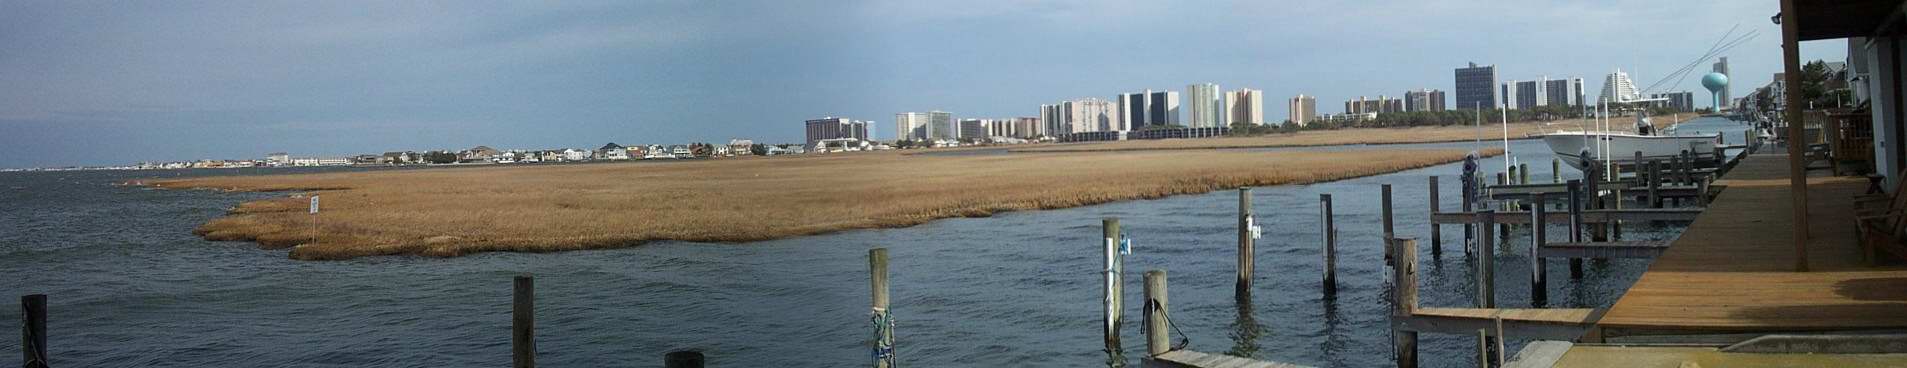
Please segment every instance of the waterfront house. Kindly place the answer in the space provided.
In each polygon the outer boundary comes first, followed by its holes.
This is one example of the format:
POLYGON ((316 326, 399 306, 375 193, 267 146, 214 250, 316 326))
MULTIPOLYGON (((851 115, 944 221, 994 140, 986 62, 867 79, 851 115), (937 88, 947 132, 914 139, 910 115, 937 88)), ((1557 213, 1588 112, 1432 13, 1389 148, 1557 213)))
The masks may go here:
POLYGON ((753 155, 752 147, 755 143, 751 140, 745 139, 732 139, 728 144, 728 150, 730 155, 753 155))
POLYGON ((669 149, 672 158, 693 158, 694 154, 687 145, 672 145, 669 149))
POLYGON ((563 150, 562 160, 567 161, 585 161, 593 158, 591 151, 572 148, 563 150))
POLYGON ((564 155, 562 150, 544 150, 539 152, 540 161, 547 162, 559 162, 564 161, 564 155))
POLYGON ((616 144, 612 142, 607 144, 595 151, 596 158, 610 160, 628 160, 627 152, 623 146, 616 144))

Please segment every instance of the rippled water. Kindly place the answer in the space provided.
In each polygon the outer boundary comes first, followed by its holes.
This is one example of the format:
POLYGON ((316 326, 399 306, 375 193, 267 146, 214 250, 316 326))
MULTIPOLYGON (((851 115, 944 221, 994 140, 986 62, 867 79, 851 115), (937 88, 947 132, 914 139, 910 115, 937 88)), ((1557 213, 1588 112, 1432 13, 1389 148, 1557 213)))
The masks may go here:
MULTIPOLYGON (((1102 366, 1099 218, 1120 217, 1137 250, 1127 261, 1126 351, 1133 357, 1143 353, 1140 319, 1143 270, 1169 270, 1172 315, 1195 349, 1312 365, 1355 367, 1386 365, 1390 361, 1377 197, 1380 184, 1393 184, 1399 236, 1421 237, 1423 306, 1468 306, 1472 276, 1460 245, 1461 228, 1447 227, 1442 255, 1429 253, 1425 176, 1445 175, 1444 203, 1454 206, 1456 164, 1329 183, 1256 188, 1253 199, 1265 233, 1257 248, 1257 289, 1248 306, 1233 302, 1235 191, 1065 209, 937 221, 909 228, 858 231, 747 244, 660 243, 625 249, 539 254, 494 253, 455 258, 382 257, 330 262, 289 261, 284 250, 258 250, 248 243, 202 241, 188 231, 242 201, 279 195, 163 190, 111 185, 119 181, 163 175, 226 175, 235 171, 0 173, 0 272, 18 277, 0 287, 4 296, 50 293, 50 352, 55 366, 498 366, 509 362, 511 276, 524 272, 537 275, 539 361, 547 366, 659 366, 664 351, 701 348, 715 367, 854 366, 868 361, 866 248, 889 247, 899 358, 905 366, 1102 366), (1317 213, 1319 193, 1334 193, 1340 238, 1338 295, 1330 300, 1318 292, 1321 259, 1317 213)), ((1551 261, 1551 307, 1597 307, 1610 305, 1647 265, 1645 260, 1588 261, 1586 279, 1569 281, 1562 261, 1551 261)), ((1519 234, 1503 244, 1497 267, 1500 306, 1527 306, 1527 239, 1519 234)), ((1425 366, 1470 364, 1472 337, 1423 334, 1425 366)), ((1513 147, 1539 178, 1548 178, 1548 151, 1538 141, 1518 141, 1513 147)), ((1630 226, 1630 239, 1670 237, 1680 225, 1630 226)), ((0 330, 18 331, 18 317, 0 318, 0 330)), ((0 338, 0 351, 19 351, 19 340, 0 338)), ((0 312, 17 317, 19 304, 8 301, 0 312)), ((1411 146, 1462 147, 1467 143, 1411 146)), ((1715 130, 1738 129, 1716 121, 1715 130)))

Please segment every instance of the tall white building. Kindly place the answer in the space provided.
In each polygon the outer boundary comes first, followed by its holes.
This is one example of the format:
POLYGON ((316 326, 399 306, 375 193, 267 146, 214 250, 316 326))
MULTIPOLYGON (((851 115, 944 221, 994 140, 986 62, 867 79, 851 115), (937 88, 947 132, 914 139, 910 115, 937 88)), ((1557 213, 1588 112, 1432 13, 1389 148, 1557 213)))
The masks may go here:
POLYGON ((1228 122, 1221 126, 1230 126, 1230 123, 1245 123, 1257 125, 1264 125, 1264 113, 1262 99, 1262 91, 1251 89, 1243 88, 1225 93, 1224 111, 1228 116, 1228 122))
POLYGON ((913 140, 926 140, 926 129, 929 119, 929 113, 907 112, 896 114, 896 141, 913 140))
POLYGON ((1502 84, 1500 88, 1501 96, 1506 96, 1502 100, 1501 108, 1513 110, 1521 108, 1518 100, 1516 97, 1518 93, 1518 81, 1513 80, 1502 84))
POLYGON ((1300 94, 1288 101, 1288 121, 1299 126, 1302 126, 1317 116, 1315 109, 1316 103, 1315 97, 1300 94))
POLYGON ((1045 125, 1048 134, 1055 136, 1075 133, 1130 130, 1129 126, 1121 119, 1119 103, 1093 98, 1084 98, 1051 105, 1042 105, 1041 123, 1045 125))
POLYGON ((1118 96, 1118 119, 1130 129, 1139 128, 1150 125, 1175 125, 1180 123, 1179 116, 1180 110, 1179 93, 1174 91, 1157 91, 1147 90, 1140 93, 1126 93, 1118 96))
POLYGON ((1226 96, 1221 95, 1219 86, 1212 83, 1187 85, 1187 103, 1189 107, 1189 119, 1187 126, 1197 128, 1228 126, 1230 117, 1226 96))
POLYGON ((1639 93, 1629 77, 1629 75, 1618 69, 1616 71, 1607 75, 1604 87, 1599 98, 1599 102, 1618 103, 1633 101, 1640 98, 1639 93))

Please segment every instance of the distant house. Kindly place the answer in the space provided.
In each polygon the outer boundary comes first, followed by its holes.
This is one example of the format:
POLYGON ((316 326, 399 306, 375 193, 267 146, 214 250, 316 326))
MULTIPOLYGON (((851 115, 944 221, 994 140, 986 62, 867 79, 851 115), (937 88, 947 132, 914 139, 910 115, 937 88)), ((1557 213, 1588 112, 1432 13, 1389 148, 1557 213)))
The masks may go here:
POLYGON ((751 140, 745 139, 732 139, 728 144, 728 150, 730 155, 752 155, 752 147, 755 143, 751 140))
POLYGON ((539 152, 540 161, 547 162, 559 162, 564 161, 563 152, 559 150, 545 150, 539 152))
POLYGON ((563 161, 585 161, 593 158, 591 151, 571 148, 563 150, 563 161))
POLYGON ((474 148, 460 152, 458 156, 460 162, 479 162, 488 161, 493 157, 502 153, 502 152, 493 148, 485 146, 478 146, 474 148))
POLYGON ((672 158, 693 158, 694 156, 693 151, 686 145, 672 145, 669 149, 672 158))
POLYGON ((661 145, 656 145, 652 144, 647 146, 644 158, 652 159, 663 158, 674 158, 673 153, 668 147, 661 145))
POLYGON ((712 145, 713 150, 712 155, 716 157, 729 157, 734 155, 731 150, 732 150, 731 146, 725 145, 712 145))
POLYGON ((838 152, 850 152, 855 151, 872 150, 867 141, 854 138, 839 138, 837 139, 825 139, 816 141, 812 150, 817 153, 838 152))
POLYGON ((616 144, 612 142, 605 145, 594 152, 595 156, 599 159, 612 160, 628 160, 627 152, 623 146, 616 144))
POLYGON ((351 164, 356 165, 373 165, 378 164, 381 157, 380 155, 374 155, 367 154, 363 155, 358 155, 350 157, 351 164))
POLYGON ((536 163, 541 161, 540 153, 536 151, 518 151, 518 156, 517 162, 522 163, 536 163))
POLYGON ((266 163, 270 166, 286 166, 291 164, 291 160, 289 154, 284 152, 278 152, 274 153, 271 153, 266 156, 266 163))
POLYGON ((629 159, 642 159, 646 158, 647 150, 645 146, 639 145, 624 146, 625 154, 629 159))

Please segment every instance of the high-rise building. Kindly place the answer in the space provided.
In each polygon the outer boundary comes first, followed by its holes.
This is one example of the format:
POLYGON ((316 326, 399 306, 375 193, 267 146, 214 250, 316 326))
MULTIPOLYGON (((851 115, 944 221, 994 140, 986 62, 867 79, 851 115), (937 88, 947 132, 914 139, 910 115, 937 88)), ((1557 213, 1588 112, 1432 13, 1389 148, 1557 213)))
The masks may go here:
POLYGON ((982 139, 988 136, 991 119, 980 119, 968 118, 958 120, 958 137, 966 139, 982 139))
POLYGON ((1531 109, 1545 105, 1544 95, 1542 87, 1543 82, 1539 81, 1520 81, 1515 83, 1515 92, 1513 95, 1516 102, 1515 107, 1521 109, 1531 109))
POLYGON ((1607 75, 1605 80, 1605 84, 1598 102, 1617 103, 1621 103, 1633 101, 1639 99, 1639 93, 1627 74, 1618 69, 1616 71, 1607 75))
POLYGON ((1390 99, 1386 96, 1380 95, 1378 99, 1373 100, 1363 96, 1353 99, 1347 100, 1344 105, 1345 114, 1387 113, 1404 111, 1404 104, 1403 100, 1395 99, 1390 99))
POLYGON ((1258 125, 1264 125, 1264 113, 1262 101, 1262 91, 1242 88, 1225 93, 1225 110, 1229 121, 1222 126, 1228 126, 1232 123, 1242 123, 1258 125))
POLYGON ((907 112, 896 114, 896 141, 923 140, 927 139, 927 127, 929 119, 929 113, 907 112))
POLYGON ((1558 79, 1552 80, 1545 77, 1542 84, 1543 91, 1541 100, 1543 106, 1569 106, 1573 105, 1570 101, 1571 97, 1569 79, 1558 79))
POLYGON ((1132 129, 1153 125, 1176 125, 1180 123, 1179 116, 1180 112, 1178 92, 1169 91, 1158 91, 1146 90, 1145 92, 1121 94, 1118 99, 1120 104, 1119 121, 1124 122, 1132 129))
POLYGON ((1479 66, 1472 61, 1467 68, 1455 68, 1455 108, 1460 110, 1477 109, 1483 106, 1494 106, 1498 105, 1497 92, 1496 72, 1493 65, 1479 66))
POLYGON ((1212 83, 1187 85, 1187 103, 1189 107, 1189 119, 1187 126, 1196 128, 1228 126, 1230 118, 1228 110, 1225 104, 1225 96, 1221 95, 1219 86, 1212 83))
POLYGON ((845 118, 827 117, 826 118, 806 120, 806 144, 810 146, 821 140, 850 138, 864 140, 868 140, 868 122, 845 118))
POLYGON ((1315 97, 1300 94, 1288 100, 1288 116, 1287 120, 1291 123, 1302 126, 1317 116, 1316 111, 1316 104, 1315 97))
POLYGON ((1502 100, 1502 105, 1497 107, 1509 110, 1518 109, 1520 101, 1516 98, 1518 91, 1518 81, 1509 81, 1500 85, 1500 95, 1504 97, 1502 100))
MULTIPOLYGON (((1732 77, 1729 73, 1728 57, 1720 57, 1718 61, 1713 64, 1713 72, 1732 77)), ((1729 92, 1729 86, 1725 84, 1721 89, 1715 92, 1715 98, 1719 101, 1730 101, 1731 96, 1729 92)))
POLYGON ((1658 106, 1670 108, 1678 112, 1687 112, 1694 111, 1694 95, 1692 92, 1685 91, 1679 92, 1652 94, 1648 97, 1652 100, 1659 100, 1653 103, 1658 106))
POLYGON ((1019 138, 1030 139, 1048 136, 1040 117, 1016 117, 1012 125, 1014 134, 1008 136, 1019 138))
POLYGON ((929 111, 927 134, 928 138, 937 140, 948 139, 960 139, 958 128, 956 122, 950 112, 939 111, 929 111))
POLYGON ((1585 98, 1584 89, 1584 80, 1581 78, 1569 78, 1569 105, 1579 107, 1584 105, 1587 103, 1585 98))
POLYGON ((1067 134, 1106 131, 1119 131, 1132 129, 1121 118, 1124 111, 1118 103, 1094 98, 1086 98, 1077 100, 1065 101, 1052 105, 1042 105, 1042 122, 1046 128, 1045 136, 1062 136, 1067 134))
POLYGON ((1446 107, 1445 92, 1441 90, 1430 89, 1408 91, 1405 93, 1404 104, 1405 111, 1412 112, 1445 111, 1446 107))

